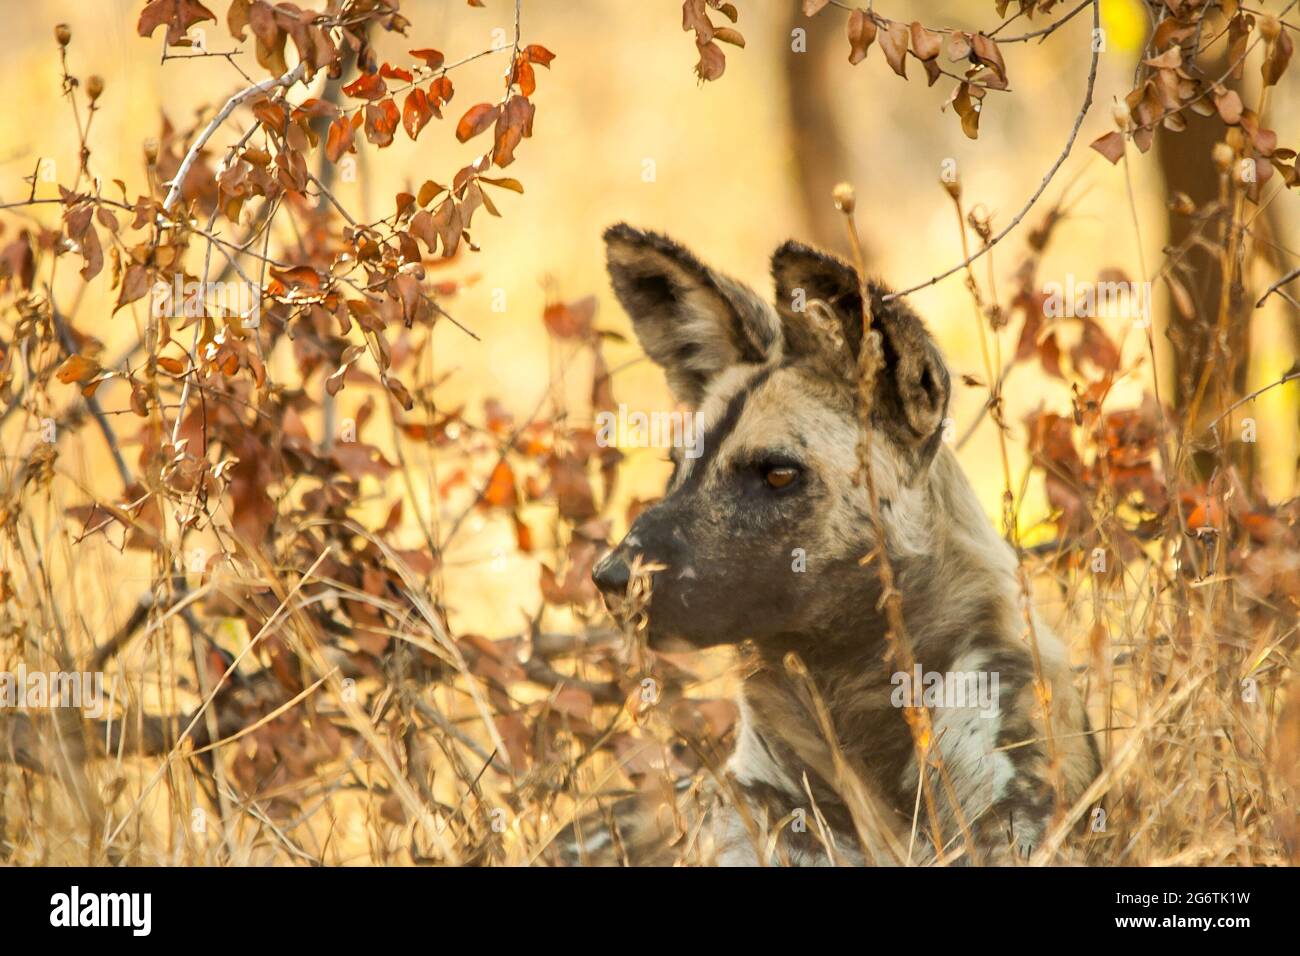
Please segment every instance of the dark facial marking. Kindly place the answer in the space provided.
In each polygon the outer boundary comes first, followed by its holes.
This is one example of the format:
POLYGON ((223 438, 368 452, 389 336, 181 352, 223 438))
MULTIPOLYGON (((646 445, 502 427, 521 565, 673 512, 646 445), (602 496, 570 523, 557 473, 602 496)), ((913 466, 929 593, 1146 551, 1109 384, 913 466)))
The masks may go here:
POLYGON ((681 487, 694 487, 701 483, 710 466, 716 458, 725 439, 737 426, 745 404, 751 394, 763 385, 774 371, 770 366, 763 369, 740 389, 728 402, 723 414, 715 425, 703 434, 704 452, 693 464, 681 487))

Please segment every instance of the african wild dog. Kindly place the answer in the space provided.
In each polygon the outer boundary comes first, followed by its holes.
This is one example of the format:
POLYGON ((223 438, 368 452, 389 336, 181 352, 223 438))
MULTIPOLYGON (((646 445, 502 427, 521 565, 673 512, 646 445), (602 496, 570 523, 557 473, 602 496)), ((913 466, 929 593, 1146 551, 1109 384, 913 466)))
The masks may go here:
MULTIPOLYGON (((878 566, 862 560, 875 546, 869 499, 860 478, 857 353, 863 338, 859 282, 851 265, 792 241, 774 253, 775 308, 663 236, 619 224, 605 232, 612 285, 649 357, 664 369, 675 396, 703 412, 704 452, 695 460, 674 453, 676 468, 664 498, 637 518, 622 542, 595 567, 594 579, 613 605, 624 594, 636 559, 653 567, 647 636, 652 647, 676 640, 698 647, 742 643, 749 656, 736 746, 698 841, 718 864, 754 864, 761 854, 799 864, 835 862, 926 861, 943 855, 974 863, 1010 862, 1037 844, 1060 800, 1072 804, 1097 772, 1096 750, 1060 642, 1033 618, 1051 717, 1050 735, 1043 719, 1013 551, 994 531, 943 436, 950 382, 941 354, 918 318, 876 284, 868 284, 885 363, 875 383, 872 464, 888 556, 897 577, 906 629, 916 661, 926 672, 997 674, 995 706, 933 708, 933 740, 944 769, 931 772, 930 801, 923 801, 911 731, 893 694, 878 566), (838 757, 821 730, 803 683, 788 673, 783 658, 796 651, 824 703, 840 747, 838 757), (802 807, 806 827, 785 826, 773 844, 765 834, 802 807), (795 571, 794 549, 806 557, 806 571, 795 571), (942 848, 930 840, 937 819, 942 848)), ((667 860, 657 827, 633 824, 615 839, 600 833, 583 846, 640 844, 646 861, 667 860)))

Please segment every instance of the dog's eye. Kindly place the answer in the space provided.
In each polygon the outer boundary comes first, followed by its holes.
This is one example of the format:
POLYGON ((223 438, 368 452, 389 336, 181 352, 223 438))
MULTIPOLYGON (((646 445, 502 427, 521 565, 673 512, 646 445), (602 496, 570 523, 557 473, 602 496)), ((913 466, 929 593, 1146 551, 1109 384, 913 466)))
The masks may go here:
POLYGON ((768 486, 777 490, 783 489, 791 485, 799 475, 799 469, 792 466, 781 465, 765 468, 764 473, 764 478, 768 486))

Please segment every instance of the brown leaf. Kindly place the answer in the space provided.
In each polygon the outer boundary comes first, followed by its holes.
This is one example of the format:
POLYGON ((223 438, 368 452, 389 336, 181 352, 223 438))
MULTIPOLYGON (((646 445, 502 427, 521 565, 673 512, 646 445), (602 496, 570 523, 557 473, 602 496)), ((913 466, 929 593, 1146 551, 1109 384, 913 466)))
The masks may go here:
POLYGON ((454 96, 454 87, 449 77, 443 75, 434 80, 430 85, 429 91, 430 104, 436 115, 441 119, 440 105, 449 102, 454 96))
POLYGON ((445 190, 445 187, 434 181, 428 180, 420 187, 417 197, 418 204, 423 207, 427 205, 442 192, 445 190))
POLYGON ((531 129, 535 108, 525 96, 517 95, 510 98, 498 117, 493 152, 493 162, 499 167, 503 168, 513 162, 515 149, 523 137, 531 136, 531 129))
POLYGON ((557 338, 566 339, 585 339, 591 336, 597 301, 593 295, 571 303, 554 302, 546 306, 543 313, 543 321, 548 331, 557 338))
POLYGON ((1261 70, 1264 86, 1275 85, 1286 71, 1293 53, 1293 42, 1287 30, 1284 26, 1269 48, 1269 54, 1261 66, 1261 70))
POLYGON ((865 10, 855 9, 850 14, 847 20, 846 30, 850 48, 849 63, 855 65, 865 59, 868 49, 877 36, 877 27, 875 22, 865 10))
MULTIPOLYGON (((449 196, 439 205, 434 214, 431 221, 432 228, 437 232, 442 244, 444 257, 449 257, 454 254, 458 246, 463 226, 460 208, 449 196)), ((414 231, 414 221, 411 229, 414 231)))
POLYGON ((522 194, 525 191, 523 185, 516 179, 508 177, 491 178, 483 176, 477 177, 480 182, 486 183, 522 194))
POLYGON ((326 156, 332 163, 337 163, 346 152, 353 151, 353 123, 345 116, 340 116, 331 123, 328 131, 326 147, 326 156))
POLYGON ((528 44, 521 52, 522 56, 532 63, 548 68, 555 55, 542 45, 536 44, 528 44))
POLYGON ((710 40, 702 43, 697 40, 697 48, 700 58, 695 67, 697 77, 702 81, 714 81, 721 77, 725 70, 725 56, 719 46, 710 40))
POLYGON ((409 391, 397 377, 385 374, 382 380, 385 387, 402 408, 409 412, 414 406, 414 400, 409 391))
POLYGON ((1123 134, 1118 131, 1112 131, 1091 142, 1090 147, 1098 152, 1113 164, 1117 164, 1124 154, 1125 142, 1123 134))
POLYGON ((714 30, 714 39, 718 41, 727 43, 741 48, 745 48, 745 41, 743 35, 738 31, 732 28, 726 27, 719 27, 714 30))
POLYGON ((422 48, 408 51, 410 55, 424 61, 425 65, 431 70, 435 70, 442 66, 444 60, 444 56, 440 51, 430 48, 422 48))
POLYGON ((134 262, 127 269, 123 277, 118 299, 113 311, 117 311, 125 305, 138 300, 146 294, 150 286, 148 269, 144 266, 134 262))
POLYGON ((954 111, 958 114, 964 134, 969 138, 974 139, 978 138, 978 129, 980 114, 980 105, 978 100, 971 96, 971 85, 963 81, 955 92, 953 99, 954 111))
POLYGON ((982 63, 990 67, 1002 82, 1006 84, 1007 78, 1005 66, 1000 50, 994 40, 981 33, 976 33, 972 39, 974 56, 982 63))
POLYGON ((456 128, 456 135, 458 140, 463 143, 483 132, 497 120, 500 110, 498 105, 487 103, 479 103, 472 107, 463 115, 456 128))
POLYGON ((535 74, 532 65, 521 57, 515 63, 512 85, 517 85, 520 91, 525 97, 530 96, 535 92, 536 86, 535 74))
POLYGON ((83 382, 97 374, 102 369, 97 361, 78 354, 71 354, 60 366, 57 373, 58 380, 64 384, 79 383, 83 382))
POLYGON ((1229 125, 1235 125, 1240 122, 1243 113, 1244 107, 1239 94, 1233 90, 1222 90, 1214 94, 1214 104, 1223 122, 1229 125))
POLYGON ((310 266, 303 265, 284 270, 272 267, 269 271, 272 277, 286 287, 306 288, 318 292, 322 286, 320 274, 310 266))
POLYGON ((342 87, 342 91, 350 97, 373 101, 383 98, 387 92, 387 86, 382 76, 377 73, 364 73, 352 83, 342 87))
POLYGON ((414 80, 414 76, 410 71, 400 67, 397 67, 385 62, 378 71, 380 76, 389 79, 396 79, 404 83, 409 83, 414 80))
POLYGON ((1182 55, 1181 48, 1175 45, 1157 56, 1142 60, 1146 65, 1160 69, 1178 69, 1182 64, 1182 55))
POLYGON ((276 11, 265 0, 255 0, 249 11, 249 23, 255 35, 255 54, 259 64, 275 75, 280 75, 287 71, 284 54, 286 35, 277 21, 276 11))
POLYGON ((23 289, 30 289, 35 279, 35 261, 29 232, 23 229, 15 239, 0 250, 0 278, 15 277, 23 289))
POLYGON ((415 141, 420 131, 433 116, 433 112, 429 104, 427 94, 417 86, 406 97, 403 105, 402 116, 403 125, 410 139, 415 141))
POLYGON ((241 41, 247 39, 244 30, 249 23, 251 0, 232 0, 227 13, 227 24, 229 31, 234 38, 241 41))
POLYGON ((972 50, 972 38, 971 34, 955 30, 949 33, 946 43, 948 59, 953 62, 960 62, 968 59, 972 50))
POLYGON ((285 130, 289 115, 285 105, 263 98, 252 106, 252 111, 254 115, 262 124, 270 129, 283 134, 285 130))
POLYGON ((426 210, 421 210, 412 218, 409 228, 410 234, 423 241, 431 254, 435 253, 437 248, 437 233, 433 225, 433 216, 426 210))
POLYGON ((574 455, 555 456, 550 463, 551 485, 560 515, 575 522, 580 522, 595 515, 597 511, 594 499, 594 492, 583 460, 574 455))
POLYGON ((906 78, 906 57, 910 32, 909 27, 904 23, 886 20, 883 24, 884 29, 878 33, 878 41, 888 63, 897 75, 906 78))
POLYGON ((594 703, 592 694, 584 689, 572 687, 566 684, 561 687, 551 698, 550 705, 552 710, 570 719, 585 722, 589 721, 592 716, 594 703))
POLYGON ((167 45, 174 45, 181 41, 194 23, 209 20, 216 22, 216 16, 197 0, 150 0, 142 11, 137 24, 138 35, 142 37, 150 37, 160 25, 167 25, 166 41, 167 45))
POLYGON ((367 140, 379 148, 386 147, 392 143, 395 131, 401 118, 397 106, 391 98, 387 98, 377 103, 367 104, 365 108, 365 132, 367 140))
POLYGON ((102 247, 96 229, 92 225, 87 227, 80 239, 81 253, 85 260, 85 265, 79 272, 83 280, 88 281, 96 276, 102 270, 104 262, 102 247))
POLYGON ((65 213, 65 225, 68 236, 78 244, 80 253, 86 262, 80 273, 83 280, 89 281, 103 269, 103 252, 97 232, 92 224, 92 218, 96 208, 88 203, 80 205, 65 213))
POLYGON ((942 34, 925 28, 921 23, 914 21, 910 26, 910 35, 912 50, 918 58, 924 61, 929 61, 937 58, 942 49, 942 34))

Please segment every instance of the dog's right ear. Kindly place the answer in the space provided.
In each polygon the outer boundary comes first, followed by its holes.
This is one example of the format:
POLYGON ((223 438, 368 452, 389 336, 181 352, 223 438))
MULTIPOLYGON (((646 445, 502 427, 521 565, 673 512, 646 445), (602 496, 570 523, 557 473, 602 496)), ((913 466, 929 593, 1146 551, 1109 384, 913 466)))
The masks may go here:
POLYGON ((648 356, 664 369, 676 399, 698 406, 711 380, 723 370, 737 363, 764 363, 781 348, 781 323, 770 306, 744 285, 710 270, 681 245, 659 234, 619 224, 605 230, 608 269, 615 294, 630 317, 637 336, 648 356))
MULTIPOLYGON (((901 300, 885 298, 888 289, 870 280, 866 284, 871 301, 874 329, 880 333, 885 365, 876 382, 875 417, 902 449, 916 452, 917 462, 928 463, 937 449, 950 395, 950 379, 943 358, 923 323, 901 300)), ((817 334, 809 311, 813 303, 821 303, 840 333, 841 346, 851 358, 851 364, 840 363, 856 380, 858 360, 863 338, 862 289, 855 267, 842 260, 797 242, 787 242, 773 255, 772 270, 775 281, 777 307, 784 320, 785 356, 815 355, 828 349, 826 336, 817 334)))

